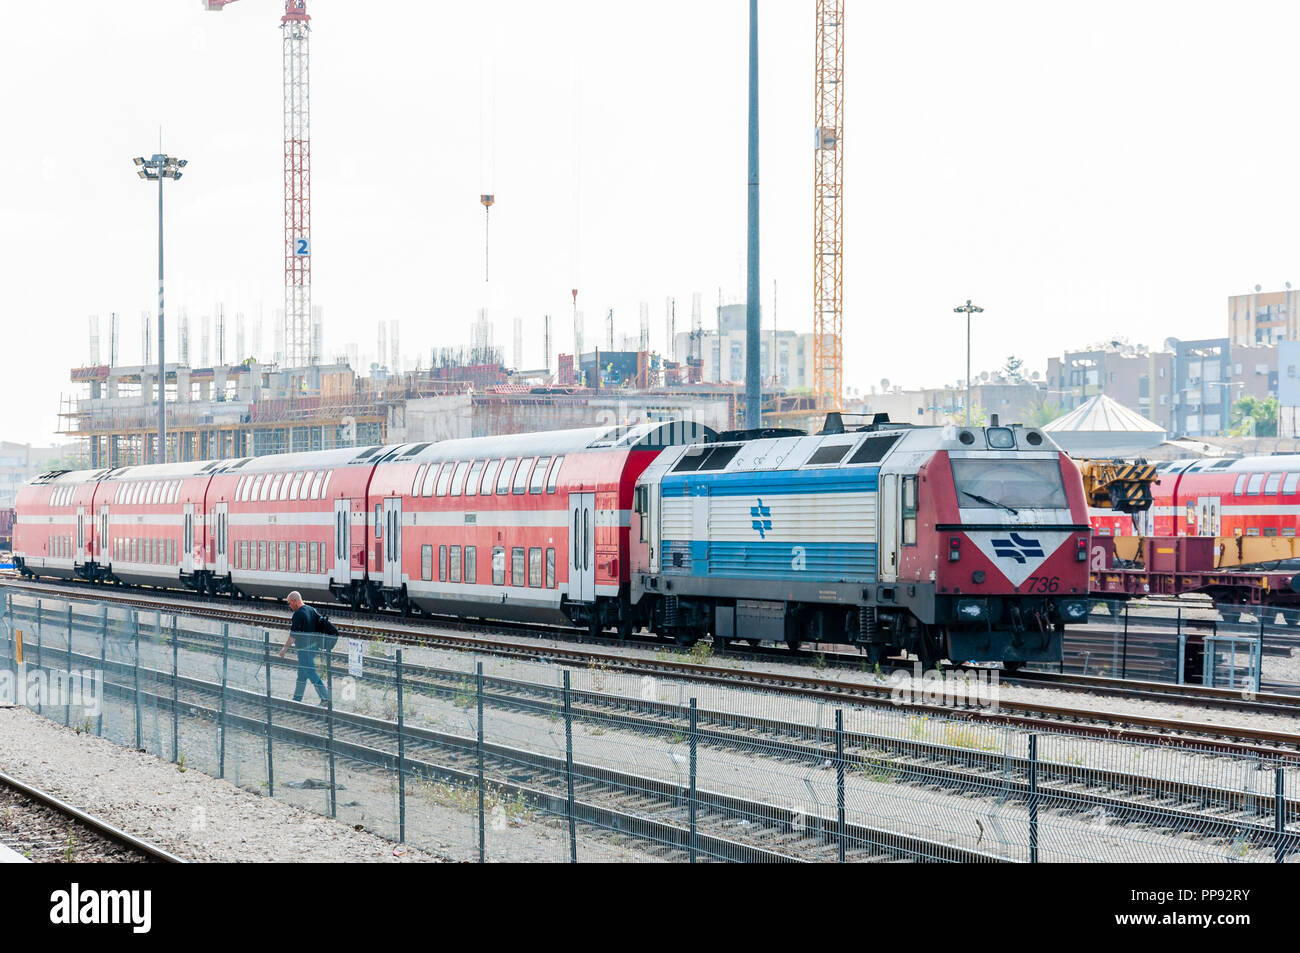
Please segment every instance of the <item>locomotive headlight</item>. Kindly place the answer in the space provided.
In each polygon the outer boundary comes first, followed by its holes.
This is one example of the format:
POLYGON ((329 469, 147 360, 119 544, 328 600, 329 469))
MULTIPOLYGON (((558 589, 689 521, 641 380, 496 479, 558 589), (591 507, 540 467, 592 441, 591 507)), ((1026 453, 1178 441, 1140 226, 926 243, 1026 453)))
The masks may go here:
POLYGON ((987 618, 988 612, 987 605, 983 600, 969 599, 960 599, 956 605, 956 616, 963 621, 976 621, 987 618))
POLYGON ((1062 616, 1066 619, 1072 621, 1080 621, 1086 619, 1088 612, 1088 605, 1086 601, 1082 600, 1068 600, 1060 603, 1060 608, 1062 616))
POLYGON ((987 438, 988 446, 992 449, 1014 449, 1016 445, 1013 431, 1009 428, 1003 427, 992 427, 987 430, 987 438))

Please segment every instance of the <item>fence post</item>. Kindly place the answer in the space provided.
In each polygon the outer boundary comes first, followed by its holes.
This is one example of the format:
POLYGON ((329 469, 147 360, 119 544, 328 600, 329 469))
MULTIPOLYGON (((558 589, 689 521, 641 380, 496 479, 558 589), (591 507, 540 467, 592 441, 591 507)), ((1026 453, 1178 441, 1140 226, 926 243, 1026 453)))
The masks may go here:
MULTIPOLYGON (((36 669, 39 677, 42 670, 42 629, 43 625, 42 612, 42 600, 38 599, 36 605, 36 669)), ((44 697, 45 693, 43 689, 37 693, 37 713, 42 715, 44 697)))
POLYGON ((329 764, 329 801, 331 818, 336 818, 336 765, 334 739, 334 717, 332 675, 332 652, 327 649, 324 654, 325 658, 327 695, 327 749, 329 764))
POLYGON ((272 714, 271 667, 269 647, 269 631, 264 630, 264 658, 266 693, 267 766, 268 776, 268 796, 274 798, 274 774, 272 724, 272 714))
POLYGON ((73 606, 72 599, 68 600, 68 680, 64 684, 64 689, 68 694, 68 698, 64 698, 64 728, 73 723, 73 701, 72 697, 73 683, 73 606))
POLYGON ((173 762, 179 764, 179 720, 178 697, 178 622, 177 617, 173 615, 173 620, 171 637, 173 650, 172 655, 172 709, 173 731, 173 762))
POLYGON ((838 861, 844 864, 846 857, 846 829, 845 774, 843 716, 841 709, 837 709, 835 733, 836 745, 836 770, 838 814, 838 861))
POLYGON ((1028 738, 1029 750, 1029 839, 1030 863, 1038 863, 1038 829, 1037 738, 1036 734, 1031 733, 1028 738))
POLYGON ((567 813, 568 819, 571 862, 576 863, 576 821, 574 813, 575 800, 574 795, 572 728, 570 673, 568 669, 564 670, 563 701, 566 731, 566 767, 567 789, 567 813))
POLYGON ((695 863, 698 851, 697 824, 697 759, 698 737, 698 722, 697 699, 692 697, 690 701, 689 729, 690 733, 689 786, 689 863, 695 863))
POLYGON ((135 702, 135 746, 138 751, 142 748, 142 728, 140 704, 139 669, 139 617, 138 610, 132 610, 133 626, 134 658, 133 667, 133 691, 135 702))
POLYGON ((1121 679, 1127 679, 1127 653, 1129 618, 1129 605, 1126 601, 1124 610, 1123 644, 1121 662, 1121 679))
POLYGON ((101 680, 99 710, 97 718, 97 736, 102 738, 103 716, 107 694, 103 684, 106 680, 106 648, 108 627, 107 612, 107 604, 102 604, 101 609, 100 640, 100 676, 101 680))
POLYGON ((1285 799, 1285 792, 1284 773, 1282 767, 1275 767, 1274 817, 1274 823, 1276 839, 1275 848, 1275 862, 1281 863, 1285 861, 1287 852, 1285 848, 1287 809, 1285 799))
POLYGON ((1177 684, 1185 684, 1186 644, 1186 636, 1181 634, 1177 636, 1178 651, 1177 664, 1177 684))
POLYGON ((1265 621, 1262 609, 1259 621, 1260 623, 1260 630, 1254 669, 1254 690, 1257 695, 1261 692, 1262 680, 1262 664, 1264 651, 1265 629, 1265 621))
POLYGON ((225 773, 226 735, 228 667, 229 655, 229 623, 224 623, 222 633, 222 664, 221 687, 219 733, 219 777, 224 779, 225 773))
POLYGON ((477 768, 478 820, 478 829, 479 841, 478 845, 479 863, 485 862, 485 810, 484 753, 484 712, 483 693, 484 683, 482 662, 476 662, 477 729, 476 742, 477 768))
POLYGON ((405 793, 404 725, 402 652, 399 648, 396 653, 395 667, 396 679, 397 707, 398 776, 399 792, 399 843, 405 843, 406 814, 405 793))

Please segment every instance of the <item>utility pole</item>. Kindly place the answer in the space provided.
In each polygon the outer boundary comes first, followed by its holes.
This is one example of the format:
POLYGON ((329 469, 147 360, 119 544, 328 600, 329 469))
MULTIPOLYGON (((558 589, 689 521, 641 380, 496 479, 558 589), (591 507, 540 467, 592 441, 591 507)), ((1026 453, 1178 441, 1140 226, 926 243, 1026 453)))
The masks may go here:
POLYGON ((971 391, 972 387, 971 376, 971 313, 983 313, 983 307, 973 305, 969 298, 964 305, 954 308, 955 313, 965 313, 967 321, 967 349, 966 372, 966 425, 971 426, 971 391))
POLYGON ((758 67, 758 0, 750 0, 749 66, 748 173, 748 216, 747 284, 746 307, 746 429, 759 429, 761 424, 760 335, 759 240, 759 160, 758 67))

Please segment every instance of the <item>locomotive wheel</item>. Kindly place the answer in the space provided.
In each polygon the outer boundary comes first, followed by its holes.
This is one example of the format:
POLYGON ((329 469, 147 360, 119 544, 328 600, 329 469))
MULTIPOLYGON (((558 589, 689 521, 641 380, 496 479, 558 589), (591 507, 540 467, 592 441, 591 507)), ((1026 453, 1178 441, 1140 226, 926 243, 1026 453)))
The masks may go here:
POLYGON ((622 617, 618 623, 617 632, 618 638, 620 642, 627 641, 630 637, 633 631, 633 625, 630 617, 622 617))
POLYGON ((588 636, 594 641, 600 637, 602 630, 598 614, 594 612, 589 624, 588 636))
POLYGON ((698 633, 690 629, 678 629, 675 635, 675 640, 677 644, 685 647, 693 646, 698 641, 699 637, 698 633))

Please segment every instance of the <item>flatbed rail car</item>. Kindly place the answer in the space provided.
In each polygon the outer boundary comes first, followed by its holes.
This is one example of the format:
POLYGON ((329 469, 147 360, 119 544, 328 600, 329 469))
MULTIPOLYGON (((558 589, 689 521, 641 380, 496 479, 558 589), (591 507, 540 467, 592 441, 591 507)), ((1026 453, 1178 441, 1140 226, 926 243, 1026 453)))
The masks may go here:
POLYGON ((1098 535, 1093 537, 1090 560, 1090 587, 1093 595, 1119 597, 1176 596, 1194 593, 1208 595, 1216 604, 1300 608, 1300 574, 1280 559, 1241 564, 1237 548, 1242 538, 1191 536, 1118 537, 1098 535))

